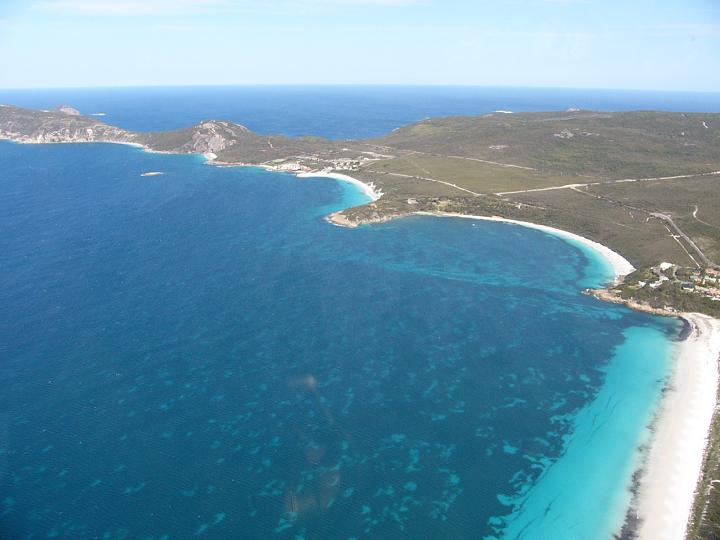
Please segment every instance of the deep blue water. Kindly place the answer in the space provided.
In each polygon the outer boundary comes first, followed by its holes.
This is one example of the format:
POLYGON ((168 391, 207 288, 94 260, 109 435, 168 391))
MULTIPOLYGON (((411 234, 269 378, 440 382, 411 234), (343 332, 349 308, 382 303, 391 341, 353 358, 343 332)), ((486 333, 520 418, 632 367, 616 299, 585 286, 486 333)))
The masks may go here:
POLYGON ((522 530, 525 538, 606 538, 622 519, 636 455, 670 366, 671 339, 678 333, 676 324, 596 301, 578 293, 581 285, 605 281, 610 269, 596 255, 541 232, 512 225, 457 219, 417 217, 351 230, 332 227, 322 219, 327 212, 363 202, 363 196, 348 185, 320 179, 305 180, 255 169, 222 169, 205 165, 199 157, 156 155, 117 145, 0 145, 0 497, 0 538, 144 539, 209 538, 453 538, 514 537, 522 530), (144 171, 164 171, 164 176, 140 177, 144 171))
POLYGON ((182 128, 206 119, 222 119, 242 124, 257 132, 296 135, 312 134, 336 139, 380 136, 400 127, 427 117, 483 114, 497 110, 528 111, 564 110, 571 107, 598 110, 664 110, 688 112, 720 112, 720 93, 657 92, 591 90, 461 87, 208 87, 38 90, 0 90, 0 102, 25 107, 50 109, 67 103, 77 108, 84 114, 105 113, 101 120, 131 130, 149 131, 182 128))

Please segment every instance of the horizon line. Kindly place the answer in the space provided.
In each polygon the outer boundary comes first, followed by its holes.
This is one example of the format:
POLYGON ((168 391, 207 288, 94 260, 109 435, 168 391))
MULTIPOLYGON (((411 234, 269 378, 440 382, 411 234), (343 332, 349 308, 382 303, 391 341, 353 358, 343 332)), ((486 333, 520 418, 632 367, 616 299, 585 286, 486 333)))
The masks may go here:
POLYGON ((564 90, 587 91, 620 92, 646 92, 670 94, 677 93, 707 94, 720 95, 720 90, 674 89, 604 87, 562 86, 532 86, 463 84, 363 83, 232 83, 228 84, 155 84, 123 85, 71 86, 0 87, 0 92, 17 91, 47 91, 70 90, 97 90, 172 89, 215 88, 417 88, 492 89, 534 90, 564 90))

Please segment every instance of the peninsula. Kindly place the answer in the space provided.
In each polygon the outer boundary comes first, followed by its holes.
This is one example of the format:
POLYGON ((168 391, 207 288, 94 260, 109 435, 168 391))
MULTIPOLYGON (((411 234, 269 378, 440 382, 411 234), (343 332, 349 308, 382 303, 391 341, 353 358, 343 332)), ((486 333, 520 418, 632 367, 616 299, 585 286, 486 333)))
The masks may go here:
POLYGON ((350 227, 421 213, 498 218, 569 231, 618 252, 638 269, 601 291, 586 291, 601 299, 662 315, 682 316, 689 322, 695 339, 692 352, 684 351, 672 381, 680 390, 667 399, 657 425, 662 446, 652 446, 646 483, 640 482, 640 499, 635 506, 645 518, 669 501, 653 499, 647 491, 680 490, 686 495, 678 504, 685 513, 673 522, 626 523, 626 531, 648 538, 664 527, 686 528, 688 537, 701 538, 720 524, 720 495, 710 487, 720 468, 720 415, 709 420, 716 402, 717 361, 720 309, 720 149, 720 114, 703 113, 566 111, 511 114, 506 111, 477 116, 430 119, 406 126, 377 139, 336 141, 321 138, 255 134, 242 125, 212 119, 184 129, 165 132, 134 132, 115 127, 65 106, 53 111, 37 111, 6 105, 0 107, 0 138, 22 143, 76 143, 95 142, 133 144, 154 152, 204 154, 212 164, 223 166, 257 166, 304 176, 315 174, 344 175, 371 187, 372 202, 329 216, 334 224, 350 227), (690 433, 694 458, 681 471, 699 470, 703 447, 705 453, 691 518, 687 525, 690 501, 686 478, 664 476, 668 460, 684 460, 677 452, 677 437, 690 433), (698 389, 705 397, 701 407, 707 417, 692 415, 686 404, 698 389), (698 374, 711 386, 697 387, 698 374), (703 443, 709 423, 711 435, 707 446, 703 443))
POLYGON ((298 174, 322 171, 344 173, 366 183, 373 183, 384 195, 377 201, 341 212, 343 225, 353 225, 386 220, 420 211, 497 216, 543 224, 568 230, 604 244, 623 254, 636 267, 646 269, 666 261, 682 268, 707 268, 720 259, 720 195, 717 188, 720 180, 720 114, 652 112, 600 112, 577 110, 541 113, 492 113, 480 116, 431 119, 397 129, 390 134, 376 139, 335 141, 316 137, 291 137, 257 134, 240 125, 220 120, 207 120, 188 128, 164 132, 131 132, 79 114, 68 105, 53 111, 39 111, 4 105, 0 107, 0 138, 23 143, 66 143, 99 142, 136 144, 154 152, 206 154, 214 164, 259 166, 298 174))

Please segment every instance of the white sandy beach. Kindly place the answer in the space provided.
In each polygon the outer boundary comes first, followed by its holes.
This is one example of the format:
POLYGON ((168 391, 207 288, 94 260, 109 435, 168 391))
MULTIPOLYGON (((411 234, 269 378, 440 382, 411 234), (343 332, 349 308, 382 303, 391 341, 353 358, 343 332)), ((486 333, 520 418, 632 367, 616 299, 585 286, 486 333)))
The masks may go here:
MULTIPOLYGON (((637 516, 637 537, 641 540, 680 540, 684 539, 702 466, 709 428, 716 405, 719 379, 718 364, 720 357, 720 320, 699 314, 681 314, 692 325, 692 333, 682 342, 677 344, 672 374, 655 416, 649 439, 649 448, 644 457, 643 469, 639 479, 637 495, 633 501, 631 511, 637 516)), ((587 247, 600 255, 612 266, 615 282, 635 270, 630 262, 606 246, 576 234, 549 226, 505 218, 434 212, 414 212, 419 215, 427 215, 509 223, 539 230, 587 247)), ((298 173, 299 178, 326 178, 355 185, 374 202, 384 195, 376 186, 341 173, 326 172, 298 173)), ((334 215, 333 223, 346 226, 355 226, 339 213, 334 215)), ((112 141, 116 144, 123 144, 153 152, 139 143, 112 141)), ((140 176, 157 176, 164 173, 150 170, 140 176)), ((204 157, 211 163, 218 157, 208 152, 204 157)))
POLYGON ((149 153, 153 153, 145 145, 138 143, 131 142, 113 141, 89 141, 88 144, 102 143, 113 144, 118 144, 132 147, 141 149, 149 153))
POLYGON ((469 219, 510 223, 543 231, 581 244, 599 253, 612 267, 616 281, 634 271, 635 269, 632 264, 619 254, 604 245, 581 236, 570 232, 548 226, 527 222, 497 217, 486 217, 471 215, 446 213, 428 212, 417 212, 418 215, 428 215, 448 217, 457 217, 469 219))
MULTIPOLYGON (((637 495, 632 508, 638 519, 637 535, 640 540, 683 540, 691 513, 697 484, 700 476, 711 421, 716 405, 719 379, 718 364, 720 357, 720 320, 701 314, 682 314, 692 327, 692 332, 685 340, 677 344, 672 374, 656 415, 637 495)), ((541 230, 583 244, 601 254, 613 267, 616 281, 634 270, 633 266, 620 255, 603 245, 573 233, 542 225, 495 217, 482 217, 467 215, 427 213, 424 214, 507 222, 541 230)))
MULTIPOLYGON (((416 215, 427 215, 445 217, 451 217, 480 220, 510 223, 543 231, 581 244, 599 253, 612 267, 616 282, 635 270, 632 264, 623 257, 606 246, 576 234, 548 226, 522 221, 493 216, 482 216, 437 212, 415 212, 416 215)), ((317 173, 302 173, 297 176, 301 178, 320 177, 334 179, 351 183, 357 185, 375 202, 384 194, 372 184, 367 184, 344 174, 319 172, 317 173)), ((330 222, 342 226, 354 226, 348 221, 336 213, 331 216, 330 222)))
POLYGON ((369 197, 374 201, 376 201, 384 194, 373 184, 368 184, 347 175, 338 173, 320 172, 314 172, 310 173, 305 173, 297 174, 298 178, 310 178, 315 177, 332 179, 353 184, 357 186, 369 197))
MULTIPOLYGON (((672 375, 656 416, 637 496, 632 509, 639 519, 638 536, 639 540, 680 540, 684 538, 694 499, 695 489, 700 475, 709 428, 715 407, 718 382, 718 360, 720 356, 720 321, 701 314, 682 314, 692 326, 692 333, 678 345, 672 375)), ((604 257, 612 267, 616 282, 635 270, 630 262, 606 246, 576 234, 548 226, 505 218, 418 211, 416 214, 510 223, 543 231, 586 246, 604 257)), ((324 177, 355 184, 375 201, 383 195, 373 187, 349 176, 335 173, 305 173, 298 177, 324 177)), ((336 216, 332 222, 343 226, 342 221, 336 216)))
POLYGON ((718 359, 720 355, 720 321, 701 314, 683 314, 684 318, 693 326, 692 333, 686 340, 679 344, 672 375, 653 427, 651 441, 633 510, 639 519, 638 536, 639 540, 684 540, 693 502, 696 486, 700 475, 709 428, 715 407, 718 382, 718 359))

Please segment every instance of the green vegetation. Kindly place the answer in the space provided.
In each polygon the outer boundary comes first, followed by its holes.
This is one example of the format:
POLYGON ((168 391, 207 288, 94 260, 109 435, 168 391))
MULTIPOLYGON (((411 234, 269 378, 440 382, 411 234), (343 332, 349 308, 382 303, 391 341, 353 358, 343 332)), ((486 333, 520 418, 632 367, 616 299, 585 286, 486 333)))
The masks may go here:
POLYGON ((396 130, 383 138, 361 141, 330 141, 315 137, 289 137, 254 134, 242 126, 222 121, 206 121, 189 128, 159 133, 131 133, 82 116, 0 106, 0 137, 25 142, 135 142, 153 150, 178 153, 214 153, 220 163, 261 165, 287 171, 346 170, 360 179, 378 185, 385 195, 380 201, 343 212, 351 223, 381 221, 419 210, 503 216, 563 228, 610 246, 640 268, 667 261, 683 266, 707 266, 720 259, 720 135, 720 114, 649 112, 610 113, 585 111, 509 114, 496 113, 474 117, 456 117, 428 120, 396 130))
POLYGON ((368 171, 392 175, 402 174, 426 179, 443 181, 476 192, 490 193, 526 189, 534 187, 560 186, 569 183, 568 177, 543 173, 536 171, 486 163, 466 158, 413 153, 390 160, 380 161, 369 166, 368 171))
POLYGON ((644 209, 648 212, 660 212, 671 215, 682 231, 692 238, 711 260, 720 261, 720 244, 717 240, 720 235, 720 176, 707 176, 682 179, 594 186, 589 189, 590 192, 612 197, 625 204, 644 209))
POLYGON ((395 149, 449 156, 453 155, 515 164, 534 168, 541 171, 569 176, 589 175, 594 177, 615 179, 635 177, 667 176, 705 171, 707 167, 718 169, 720 164, 717 145, 720 140, 720 114, 646 112, 603 113, 588 111, 573 111, 558 113, 491 114, 478 117, 455 117, 429 120, 397 130, 376 142, 395 149))
POLYGON ((556 214, 558 223, 563 228, 577 233, 606 245, 624 256, 637 267, 650 266, 663 261, 684 265, 693 263, 681 245, 676 241, 660 219, 650 216, 648 212, 635 210, 611 199, 594 197, 592 188, 569 189, 512 195, 512 200, 541 206, 556 214))
POLYGON ((682 265, 707 264, 720 258, 720 206, 719 175, 712 174, 720 169, 720 115, 651 112, 605 113, 574 111, 565 113, 492 114, 479 117, 428 120, 399 130, 375 142, 390 148, 398 157, 369 165, 366 170, 369 176, 386 191, 404 175, 414 176, 417 184, 437 180, 436 195, 456 200, 461 197, 466 199, 461 206, 469 213, 485 212, 487 201, 473 200, 473 193, 488 197, 500 193, 505 205, 493 204, 499 215, 543 223, 572 231, 607 245, 622 254, 637 266, 649 266, 665 260, 682 265), (671 220, 704 255, 704 260, 692 245, 664 218, 655 214, 662 214, 671 220), (682 175, 677 179, 647 180, 682 175))
MULTIPOLYGON (((571 231, 609 246, 641 268, 616 289, 607 292, 609 300, 634 301, 650 307, 702 312, 720 318, 720 294, 707 274, 720 258, 720 114, 649 112, 610 113, 586 111, 486 115, 428 120, 396 130, 387 136, 367 141, 330 141, 313 137, 294 138, 254 134, 241 125, 211 120, 186 129, 156 133, 132 133, 76 114, 69 108, 64 112, 35 111, 0 105, 0 138, 26 143, 71 142, 134 142, 153 150, 177 153, 216 153, 219 163, 268 165, 281 171, 348 170, 358 179, 376 184, 385 195, 378 201, 342 212, 347 225, 383 221, 418 211, 500 216, 543 224, 571 231), (677 265, 660 270, 650 268, 664 261, 677 265)), ((720 415, 715 415, 702 479, 688 538, 720 538, 720 492, 713 483, 720 470, 720 415)))
POLYGON ((720 294, 716 300, 697 292, 685 290, 679 281, 668 281, 656 288, 645 286, 641 288, 629 284, 634 283, 638 280, 634 273, 627 277, 624 284, 617 288, 622 298, 629 299, 660 309, 671 307, 677 311, 691 313, 703 313, 720 319, 720 294))

